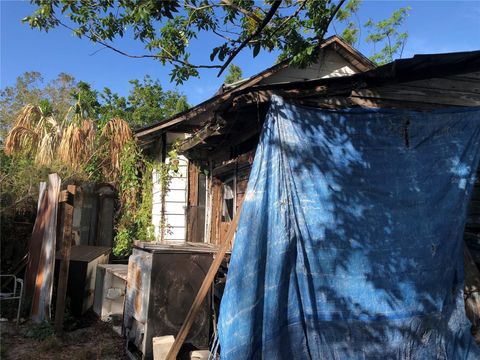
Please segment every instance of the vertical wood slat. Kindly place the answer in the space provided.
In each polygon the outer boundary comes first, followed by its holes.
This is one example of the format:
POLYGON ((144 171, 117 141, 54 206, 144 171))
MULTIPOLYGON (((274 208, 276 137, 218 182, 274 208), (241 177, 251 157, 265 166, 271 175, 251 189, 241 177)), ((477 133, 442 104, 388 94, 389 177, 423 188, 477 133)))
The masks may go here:
POLYGON ((41 214, 44 218, 43 223, 44 223, 43 234, 41 249, 39 256, 38 270, 36 274, 35 286, 32 303, 31 313, 31 317, 34 322, 41 322, 46 320, 50 320, 51 314, 51 303, 53 284, 53 280, 55 260, 56 232, 58 204, 58 199, 60 190, 61 180, 57 173, 48 175, 48 182, 46 195, 48 202, 45 211, 41 214))
POLYGON ((188 197, 187 204, 188 208, 187 213, 187 241, 194 242, 197 237, 197 223, 198 219, 196 206, 198 205, 198 180, 199 172, 197 167, 191 162, 189 162, 188 167, 188 197))
POLYGON ((207 294, 228 249, 236 232, 241 212, 241 206, 236 214, 226 235, 222 240, 221 246, 216 254, 214 259, 190 308, 185 320, 182 325, 168 354, 165 360, 175 360, 181 347, 183 344, 189 332, 207 294))
POLYGON ((213 244, 218 244, 219 240, 221 220, 222 210, 222 182, 217 179, 213 179, 212 184, 212 204, 211 233, 210 242, 213 244))
POLYGON ((55 331, 60 334, 63 330, 63 324, 65 308, 65 304, 68 280, 70 256, 72 243, 72 230, 74 205, 73 201, 76 191, 76 185, 68 185, 66 193, 66 199, 62 199, 61 204, 61 210, 64 214, 63 218, 63 222, 61 225, 61 258, 59 275, 57 293, 55 319, 55 331))

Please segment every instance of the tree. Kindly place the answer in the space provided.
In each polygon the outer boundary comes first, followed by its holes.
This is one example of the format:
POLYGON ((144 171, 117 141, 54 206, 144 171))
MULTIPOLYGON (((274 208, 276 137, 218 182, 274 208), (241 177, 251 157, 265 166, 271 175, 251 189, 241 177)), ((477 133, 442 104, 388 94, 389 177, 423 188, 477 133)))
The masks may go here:
POLYGON ((366 41, 374 44, 374 46, 383 42, 385 42, 381 50, 373 55, 370 59, 381 65, 393 61, 397 54, 401 58, 405 44, 409 34, 405 32, 399 32, 399 28, 403 23, 408 15, 410 7, 404 7, 397 10, 387 19, 375 22, 370 18, 364 26, 369 30, 369 35, 366 40, 366 41))
MULTIPOLYGON (((386 19, 375 22, 371 17, 363 26, 367 30, 368 34, 365 38, 365 42, 373 44, 373 52, 370 59, 380 65, 393 61, 397 56, 401 58, 406 41, 408 37, 408 33, 399 30, 405 21, 411 8, 409 7, 403 7, 393 12, 391 16, 386 19), (377 51, 378 45, 382 48, 377 51)), ((349 44, 354 45, 360 43, 361 27, 358 12, 363 0, 349 0, 345 6, 336 13, 336 20, 345 25, 341 35, 349 44), (351 19, 356 17, 356 21, 351 19)))
POLYGON ((54 79, 45 84, 41 74, 37 72, 27 72, 17 78, 15 85, 7 87, 0 91, 0 137, 3 141, 8 130, 12 127, 18 113, 26 105, 40 106, 52 113, 56 119, 69 122, 74 118, 87 118, 93 120, 97 125, 102 126, 110 119, 118 117, 126 120, 132 128, 135 128, 151 124, 172 116, 189 108, 186 96, 176 91, 164 91, 159 81, 146 76, 143 80, 130 80, 131 88, 127 97, 121 96, 106 87, 101 91, 94 89, 87 82, 81 81, 77 82, 73 76, 61 73, 54 79))
POLYGON ((42 91, 39 87, 43 81, 41 74, 37 72, 27 72, 17 78, 14 86, 6 87, 0 91, 0 136, 3 141, 9 128, 12 126, 19 111, 27 104, 38 104, 43 95, 42 91))
POLYGON ((133 86, 128 97, 128 106, 127 111, 130 113, 127 118, 132 127, 136 128, 154 123, 170 117, 189 108, 189 106, 185 96, 175 91, 168 91, 164 92, 162 87, 158 80, 153 81, 147 74, 141 83, 139 80, 131 80, 130 82, 133 86))
POLYGON ((225 78, 225 84, 229 84, 234 83, 242 79, 242 70, 239 66, 232 64, 229 68, 229 72, 225 78))
POLYGON ((55 0, 57 1, 31 0, 37 7, 34 13, 24 19, 31 27, 46 31, 59 26, 69 29, 79 37, 86 37, 92 41, 123 55, 135 58, 154 58, 162 63, 171 65, 171 78, 179 84, 192 76, 198 76, 198 69, 203 68, 217 69, 219 77, 243 48, 250 48, 255 58, 261 50, 269 51, 280 50, 285 58, 290 58, 293 64, 303 66, 316 60, 319 49, 318 45, 322 40, 332 20, 346 0, 286 0, 282 1, 270 0, 263 2, 252 0, 173 0, 165 1, 147 0, 143 1, 111 0, 85 1, 55 0), (190 61, 190 45, 201 37, 203 33, 214 34, 217 41, 210 49, 210 62, 194 63, 190 61), (117 41, 126 36, 130 36, 144 45, 146 54, 130 54, 117 47, 117 41))

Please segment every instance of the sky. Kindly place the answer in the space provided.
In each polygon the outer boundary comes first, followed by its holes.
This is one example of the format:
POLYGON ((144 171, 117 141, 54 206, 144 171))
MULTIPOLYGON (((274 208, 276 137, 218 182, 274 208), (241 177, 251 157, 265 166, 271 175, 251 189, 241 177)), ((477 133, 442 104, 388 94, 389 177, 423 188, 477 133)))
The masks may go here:
MULTIPOLYGON (((32 13, 34 8, 28 1, 10 0, 0 0, 0 88, 13 85, 17 77, 27 71, 39 71, 47 82, 62 72, 73 75, 76 79, 91 83, 95 89, 102 90, 105 86, 122 95, 127 95, 130 88, 129 79, 141 79, 146 75, 159 80, 164 89, 174 89, 186 95, 190 104, 194 105, 211 97, 223 82, 224 76, 217 78, 216 70, 202 70, 199 78, 194 78, 179 86, 170 83, 169 68, 152 59, 131 59, 110 51, 90 42, 86 39, 79 39, 65 29, 53 29, 47 33, 32 29, 26 24, 21 24, 21 19, 32 13)), ((419 54, 480 50, 480 0, 464 1, 367 1, 363 2, 359 12, 360 24, 371 18, 376 21, 386 18, 395 10, 404 6, 411 6, 411 11, 404 28, 410 35, 403 54, 404 58, 419 54)), ((253 75, 274 64, 278 54, 274 53, 261 52, 256 58, 252 58, 251 50, 245 49, 233 62, 242 68, 244 77, 253 75)), ((192 45, 192 61, 208 58, 213 40, 210 36, 202 36, 198 42, 192 45)), ((116 46, 134 53, 145 53, 141 45, 130 39, 125 39, 116 46)), ((358 50, 369 56, 372 49, 370 45, 361 43, 358 50)), ((328 35, 336 33, 331 26, 328 35)))

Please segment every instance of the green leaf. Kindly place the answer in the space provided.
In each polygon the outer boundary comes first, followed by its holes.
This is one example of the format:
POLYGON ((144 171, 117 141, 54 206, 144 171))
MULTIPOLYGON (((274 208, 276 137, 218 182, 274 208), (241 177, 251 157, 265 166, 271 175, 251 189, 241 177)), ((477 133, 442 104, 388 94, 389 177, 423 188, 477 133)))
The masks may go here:
POLYGON ((259 53, 261 48, 261 44, 260 43, 256 43, 253 48, 253 57, 255 58, 259 53))

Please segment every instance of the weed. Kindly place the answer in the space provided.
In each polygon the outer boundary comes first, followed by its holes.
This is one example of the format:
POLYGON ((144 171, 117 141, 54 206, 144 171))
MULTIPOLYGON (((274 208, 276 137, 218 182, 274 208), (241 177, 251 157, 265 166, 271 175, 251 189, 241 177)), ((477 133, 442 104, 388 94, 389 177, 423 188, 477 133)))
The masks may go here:
POLYGON ((50 322, 43 322, 42 323, 33 325, 33 326, 29 328, 26 332, 25 337, 30 338, 37 340, 42 341, 48 338, 54 337, 54 329, 50 322))

